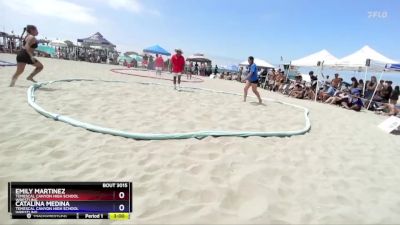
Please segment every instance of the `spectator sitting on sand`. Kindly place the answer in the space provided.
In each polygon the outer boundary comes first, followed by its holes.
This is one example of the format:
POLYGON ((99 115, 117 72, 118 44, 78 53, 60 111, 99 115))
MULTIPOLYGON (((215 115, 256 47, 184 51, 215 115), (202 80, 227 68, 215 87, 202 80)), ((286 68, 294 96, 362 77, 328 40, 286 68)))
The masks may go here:
POLYGON ((361 89, 359 88, 359 84, 356 78, 354 77, 351 78, 352 83, 350 87, 350 90, 351 94, 359 93, 361 96, 361 89))
POLYGON ((365 96, 363 96, 367 99, 370 99, 372 96, 374 91, 375 91, 377 84, 377 80, 375 76, 371 76, 371 81, 367 81, 366 84, 365 96))
POLYGON ((313 90, 312 91, 312 87, 305 87, 304 92, 304 99, 308 99, 313 100, 315 99, 315 94, 313 90))
POLYGON ((393 87, 390 85, 392 85, 392 81, 386 81, 382 90, 381 91, 381 95, 382 97, 384 102, 387 103, 389 102, 390 98, 391 95, 393 91, 393 87))
POLYGON ((336 78, 332 79, 331 84, 327 91, 324 92, 320 92, 318 98, 319 99, 324 102, 325 101, 330 97, 334 96, 335 92, 340 88, 341 84, 341 78, 339 78, 339 74, 337 73, 335 73, 334 77, 336 78))
POLYGON ((316 76, 315 76, 313 71, 310 71, 309 73, 311 84, 311 85, 305 88, 305 94, 304 98, 309 99, 315 99, 315 96, 317 84, 318 80, 316 76))
POLYGON ((273 90, 276 91, 281 91, 283 88, 285 82, 285 78, 284 71, 281 71, 276 77, 273 90))
POLYGON ((333 96, 328 98, 324 103, 333 104, 341 104, 342 101, 347 101, 348 97, 349 99, 348 90, 344 90, 346 91, 341 92, 343 91, 339 91, 333 96))
POLYGON ((378 85, 377 83, 376 94, 374 95, 378 96, 381 96, 381 92, 384 86, 384 80, 380 80, 379 83, 378 85))
POLYGON ((304 97, 304 92, 303 85, 301 84, 296 84, 295 86, 289 95, 289 96, 294 97, 299 99, 303 99, 304 97))
POLYGON ((397 106, 392 104, 384 103, 379 109, 383 111, 386 114, 384 115, 392 116, 396 116, 400 114, 400 108, 397 106))
POLYGON ((239 75, 238 77, 237 73, 235 73, 234 75, 233 73, 232 80, 238 80, 239 75))
POLYGON ((318 79, 317 76, 315 76, 313 71, 310 71, 309 74, 311 83, 311 87, 314 91, 316 88, 318 79))
POLYGON ((360 97, 360 93, 358 89, 357 88, 357 92, 355 89, 352 89, 352 95, 346 100, 348 101, 341 101, 341 103, 344 108, 356 111, 360 111, 363 106, 363 103, 360 97))
POLYGON ((302 83, 302 76, 300 75, 298 75, 294 78, 296 79, 293 85, 288 89, 291 89, 290 93, 289 91, 289 96, 301 99, 304 97, 304 87, 302 83))
POLYGON ((395 86, 395 87, 391 94, 389 101, 390 104, 396 105, 399 97, 399 86, 395 86))
POLYGON ((227 71, 227 77, 226 75, 225 80, 232 80, 232 76, 229 71, 228 73, 227 71))
POLYGON ((363 91, 364 89, 364 83, 363 79, 359 79, 358 84, 358 88, 361 92, 361 93, 365 92, 363 91))
POLYGON ((222 72, 219 76, 220 79, 224 79, 225 73, 226 72, 222 72))
POLYGON ((338 89, 341 82, 341 78, 339 78, 339 74, 337 73, 335 73, 334 78, 333 80, 332 78, 331 84, 333 87, 337 89, 337 87, 338 89))
POLYGON ((286 78, 288 77, 286 76, 284 71, 281 71, 281 77, 280 84, 278 90, 279 92, 283 92, 285 87, 287 86, 288 82, 290 82, 290 80, 286 78))

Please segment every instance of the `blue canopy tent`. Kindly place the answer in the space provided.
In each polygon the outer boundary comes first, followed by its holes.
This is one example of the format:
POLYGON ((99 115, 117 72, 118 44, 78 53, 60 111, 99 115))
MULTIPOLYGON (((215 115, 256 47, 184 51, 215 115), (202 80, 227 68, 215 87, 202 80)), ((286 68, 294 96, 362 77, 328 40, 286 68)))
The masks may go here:
POLYGON ((147 53, 158 54, 169 56, 171 55, 170 53, 158 45, 153 45, 155 46, 151 46, 147 48, 143 49, 143 52, 147 53))

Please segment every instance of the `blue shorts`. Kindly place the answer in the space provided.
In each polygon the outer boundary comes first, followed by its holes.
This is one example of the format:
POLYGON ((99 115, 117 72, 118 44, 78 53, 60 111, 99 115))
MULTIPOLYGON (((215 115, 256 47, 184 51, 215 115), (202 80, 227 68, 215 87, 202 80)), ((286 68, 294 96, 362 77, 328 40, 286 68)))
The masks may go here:
POLYGON ((259 82, 258 78, 257 80, 253 81, 249 81, 251 80, 248 81, 253 84, 258 84, 259 82))
POLYGON ((335 94, 336 90, 334 87, 330 86, 327 91, 326 93, 331 96, 333 96, 335 94))

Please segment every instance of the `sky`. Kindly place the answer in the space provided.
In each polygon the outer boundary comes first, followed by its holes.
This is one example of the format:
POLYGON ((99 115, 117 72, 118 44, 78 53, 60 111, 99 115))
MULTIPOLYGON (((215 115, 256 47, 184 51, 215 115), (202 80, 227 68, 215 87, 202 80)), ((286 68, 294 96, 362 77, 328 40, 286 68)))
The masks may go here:
POLYGON ((400 0, 394 0, 286 0, 145 0, 1 0, 0 30, 8 32, 12 30, 17 34, 21 33, 24 26, 31 23, 37 26, 41 36, 50 39, 68 39, 74 41, 78 38, 85 38, 99 31, 110 41, 117 45, 117 49, 124 52, 129 50, 140 51, 144 48, 158 43, 169 51, 180 47, 186 55, 199 52, 205 54, 219 63, 237 63, 245 60, 251 55, 274 64, 280 64, 282 58, 286 62, 326 49, 339 58, 350 54, 364 46, 368 45, 389 58, 400 61, 400 0))

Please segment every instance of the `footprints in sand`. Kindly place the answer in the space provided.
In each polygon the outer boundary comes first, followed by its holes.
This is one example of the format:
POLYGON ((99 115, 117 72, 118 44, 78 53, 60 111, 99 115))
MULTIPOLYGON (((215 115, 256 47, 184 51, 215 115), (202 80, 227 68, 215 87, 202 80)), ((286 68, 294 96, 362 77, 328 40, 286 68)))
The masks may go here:
POLYGON ((53 151, 52 151, 47 155, 53 158, 58 159, 65 157, 66 157, 71 153, 66 150, 55 150, 53 151))
POLYGON ((180 200, 185 202, 191 200, 195 195, 195 193, 187 189, 182 189, 184 190, 181 190, 176 193, 176 197, 180 200))
POLYGON ((191 166, 188 170, 192 175, 198 175, 203 169, 204 168, 200 165, 195 165, 191 166))

